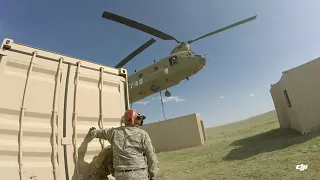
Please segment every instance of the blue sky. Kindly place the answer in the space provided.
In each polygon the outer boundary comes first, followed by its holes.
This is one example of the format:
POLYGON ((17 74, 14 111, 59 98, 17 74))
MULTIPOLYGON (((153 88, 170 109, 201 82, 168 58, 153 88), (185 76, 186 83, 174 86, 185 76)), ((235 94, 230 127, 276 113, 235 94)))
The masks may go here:
MULTIPOLYGON (((87 1, 21 1, 12 0, 2 2, 0 22, 0 39, 8 37, 22 43, 108 65, 113 66, 139 46, 152 37, 150 35, 101 18, 101 14, 105 10, 122 15, 146 24, 175 36, 177 39, 186 41, 246 18, 257 15, 256 20, 191 44, 193 51, 200 53, 209 53, 207 65, 204 70, 170 90, 174 97, 165 101, 165 110, 167 118, 172 118, 193 113, 198 113, 203 115, 205 127, 215 126, 240 120, 272 110, 274 106, 269 91, 270 84, 278 81, 281 76, 281 72, 309 61, 320 56, 320 10, 320 1, 316 0, 301 1, 295 0, 270 0, 266 1, 246 0, 238 1, 230 0, 216 1, 208 0, 194 1, 190 0, 178 1, 165 0, 161 1, 109 1, 105 0, 87 1)), ((124 67, 132 73, 168 55, 177 44, 173 41, 165 41, 156 38, 157 42, 124 67)), ((149 122, 155 122, 163 119, 160 101, 157 94, 143 100, 139 103, 135 103, 133 107, 146 114, 149 122)))

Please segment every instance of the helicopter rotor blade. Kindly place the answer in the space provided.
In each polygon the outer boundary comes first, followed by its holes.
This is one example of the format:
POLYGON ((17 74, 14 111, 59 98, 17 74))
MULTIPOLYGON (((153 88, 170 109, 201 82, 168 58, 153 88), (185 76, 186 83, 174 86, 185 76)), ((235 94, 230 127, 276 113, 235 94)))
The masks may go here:
POLYGON ((152 38, 151 39, 142 45, 130 54, 114 67, 116 68, 120 68, 124 66, 126 64, 136 56, 142 52, 144 50, 150 46, 154 43, 156 42, 156 40, 152 38))
POLYGON ((103 18, 111 20, 115 22, 117 22, 136 29, 154 36, 159 38, 163 40, 174 40, 179 43, 181 42, 179 41, 172 36, 167 34, 163 32, 148 26, 138 22, 132 20, 109 12, 104 11, 102 15, 103 18))
POLYGON ((221 32, 237 26, 248 22, 256 19, 257 15, 256 15, 254 16, 253 16, 249 18, 243 20, 222 28, 212 32, 204 35, 200 37, 193 40, 188 41, 187 43, 189 44, 196 41, 207 37, 221 32))

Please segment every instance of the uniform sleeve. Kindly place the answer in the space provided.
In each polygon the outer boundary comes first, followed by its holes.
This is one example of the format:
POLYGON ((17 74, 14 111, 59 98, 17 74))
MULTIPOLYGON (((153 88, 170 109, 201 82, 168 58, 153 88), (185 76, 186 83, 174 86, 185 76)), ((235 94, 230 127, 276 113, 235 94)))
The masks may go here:
POLYGON ((157 166, 158 162, 155 151, 150 138, 148 133, 146 132, 144 137, 145 153, 147 160, 148 167, 148 171, 150 176, 150 179, 154 179, 155 178, 158 171, 158 167, 157 166))
POLYGON ((96 136, 95 134, 95 138, 99 138, 109 141, 110 145, 111 144, 111 140, 113 135, 114 129, 112 128, 108 129, 107 127, 106 129, 98 130, 97 131, 96 136))

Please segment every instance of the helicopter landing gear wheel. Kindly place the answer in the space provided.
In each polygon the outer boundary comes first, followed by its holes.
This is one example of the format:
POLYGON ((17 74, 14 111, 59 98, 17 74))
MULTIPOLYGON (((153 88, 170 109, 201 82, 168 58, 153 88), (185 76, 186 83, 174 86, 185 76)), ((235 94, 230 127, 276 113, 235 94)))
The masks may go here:
POLYGON ((170 97, 171 95, 171 93, 167 90, 166 89, 165 95, 166 97, 170 97))

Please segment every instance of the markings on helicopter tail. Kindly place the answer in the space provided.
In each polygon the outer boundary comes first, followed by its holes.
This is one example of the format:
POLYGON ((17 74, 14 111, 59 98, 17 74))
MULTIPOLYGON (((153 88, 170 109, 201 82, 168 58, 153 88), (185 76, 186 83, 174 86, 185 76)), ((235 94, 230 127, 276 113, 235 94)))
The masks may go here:
POLYGON ((140 80, 134 81, 134 82, 129 84, 129 87, 132 88, 143 84, 143 79, 138 79, 140 80))
POLYGON ((158 88, 159 87, 155 85, 151 85, 150 90, 153 92, 157 92, 158 88))

